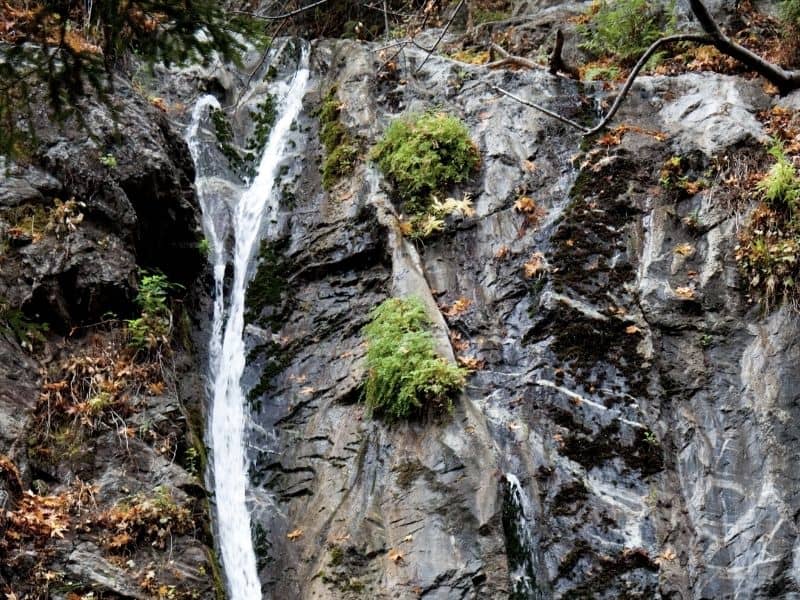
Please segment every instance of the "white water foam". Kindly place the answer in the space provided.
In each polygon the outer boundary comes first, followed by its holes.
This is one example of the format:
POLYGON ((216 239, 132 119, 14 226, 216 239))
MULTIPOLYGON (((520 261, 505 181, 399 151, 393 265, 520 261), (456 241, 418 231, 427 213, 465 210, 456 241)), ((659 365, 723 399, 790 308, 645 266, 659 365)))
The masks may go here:
POLYGON ((209 108, 219 108, 214 97, 204 96, 196 104, 187 138, 197 169, 196 186, 203 214, 203 225, 212 250, 215 285, 213 324, 209 349, 209 372, 212 384, 210 439, 215 496, 218 542, 231 600, 262 600, 262 595, 251 534, 251 522, 246 499, 248 481, 244 443, 245 421, 245 398, 240 382, 245 366, 245 347, 243 337, 246 287, 248 282, 248 268, 261 232, 264 214, 278 210, 273 190, 278 167, 288 151, 287 139, 292 123, 299 114, 309 75, 308 62, 309 48, 304 44, 299 67, 284 94, 278 110, 279 117, 272 129, 255 178, 248 188, 239 193, 222 179, 210 175, 214 166, 204 169, 199 127, 209 108), (226 308, 223 283, 226 265, 225 240, 228 226, 233 236, 233 279, 226 308))

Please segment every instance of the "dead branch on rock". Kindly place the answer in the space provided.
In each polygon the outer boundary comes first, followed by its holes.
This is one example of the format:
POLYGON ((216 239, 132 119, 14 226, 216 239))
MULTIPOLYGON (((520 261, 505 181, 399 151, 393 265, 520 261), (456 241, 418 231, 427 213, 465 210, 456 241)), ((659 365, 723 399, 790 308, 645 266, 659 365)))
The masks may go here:
POLYGON ((426 49, 427 54, 419 66, 415 69, 414 73, 419 72, 422 68, 425 65, 444 37, 465 3, 465 0, 460 0, 458 4, 453 11, 441 33, 434 44, 430 49, 426 49))
POLYGON ((765 60, 751 51, 735 42, 725 35, 710 15, 707 9, 701 0, 689 0, 690 6, 701 27, 710 38, 710 43, 716 47, 720 52, 740 62, 749 69, 762 76, 778 88, 780 94, 785 95, 794 90, 800 88, 800 70, 788 71, 765 60))
MULTIPOLYGON (((582 131, 584 136, 592 135, 605 128, 618 111, 638 75, 648 61, 660 47, 680 42, 688 42, 712 45, 722 53, 740 62, 749 69, 762 76, 778 88, 780 94, 783 95, 800 88, 800 70, 789 71, 769 62, 727 37, 712 18, 701 0, 689 0, 690 6, 704 33, 691 33, 666 36, 655 41, 641 57, 629 75, 611 108, 598 124, 590 129, 537 104, 523 99, 508 91, 493 85, 488 86, 497 92, 582 131)), ((561 58, 561 50, 563 46, 563 35, 557 31, 555 48, 550 60, 549 73, 554 74, 561 72, 570 73, 570 67, 565 64, 561 58)), ((484 66, 497 67, 509 64, 532 68, 542 68, 531 60, 512 56, 503 50, 504 58, 484 66)))
POLYGON ((564 40, 563 32, 559 29, 557 29, 556 34, 555 44, 549 60, 549 72, 553 75, 557 75, 559 72, 567 74, 570 78, 578 80, 580 79, 580 75, 577 69, 571 66, 567 65, 562 56, 564 40))

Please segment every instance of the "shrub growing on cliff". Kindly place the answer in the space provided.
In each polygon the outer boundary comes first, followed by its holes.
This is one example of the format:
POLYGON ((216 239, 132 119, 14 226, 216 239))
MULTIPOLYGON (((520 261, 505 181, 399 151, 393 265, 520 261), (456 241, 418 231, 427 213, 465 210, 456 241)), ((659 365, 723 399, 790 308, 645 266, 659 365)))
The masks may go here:
POLYGON ((180 285, 169 282, 164 274, 150 274, 142 276, 136 301, 141 310, 141 316, 137 318, 126 321, 129 338, 129 343, 135 350, 154 350, 169 343, 169 339, 172 329, 172 312, 168 304, 168 298, 169 292, 180 288, 180 285))
POLYGON ((614 58, 625 66, 632 66, 651 44, 659 38, 675 30, 675 1, 670 1, 665 7, 658 3, 653 3, 642 0, 620 0, 614 1, 602 0, 594 5, 587 24, 581 26, 578 31, 585 37, 580 47, 595 56, 614 58))
POLYGON ((757 186, 764 199, 753 212, 747 225, 742 232, 736 250, 736 258, 750 288, 768 308, 781 295, 796 305, 800 304, 800 217, 798 203, 800 196, 800 178, 797 171, 780 146, 776 144, 770 151, 776 161, 757 186))
POLYGON ((780 8, 780 15, 785 24, 795 27, 800 27, 800 0, 782 0, 780 8))
POLYGON ((788 210, 794 212, 796 208, 798 197, 800 197, 800 179, 795 168, 784 152, 780 144, 774 144, 769 153, 775 158, 775 162, 766 175, 758 184, 758 190, 762 192, 765 200, 769 205, 775 208, 788 210))
POLYGON ((404 203, 404 209, 411 213, 424 213, 432 202, 432 194, 441 194, 451 185, 467 181, 480 164, 480 155, 465 125, 455 117, 439 112, 428 112, 420 115, 413 115, 397 119, 391 123, 382 139, 376 144, 370 155, 394 186, 397 194, 404 203))
POLYGON ((466 371, 454 365, 436 354, 434 340, 430 330, 431 323, 420 300, 412 297, 407 299, 389 298, 371 311, 371 322, 363 329, 368 344, 367 363, 368 374, 365 389, 366 402, 369 413, 393 421, 409 418, 427 413, 440 413, 452 410, 452 400, 464 387, 466 371))

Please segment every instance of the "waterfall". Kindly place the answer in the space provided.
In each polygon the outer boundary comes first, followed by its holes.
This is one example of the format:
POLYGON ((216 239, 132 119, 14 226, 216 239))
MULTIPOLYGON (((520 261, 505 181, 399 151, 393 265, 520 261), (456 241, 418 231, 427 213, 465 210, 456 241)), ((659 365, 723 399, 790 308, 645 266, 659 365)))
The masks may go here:
POLYGON ((244 442, 245 424, 245 397, 240 381, 245 367, 244 320, 244 304, 250 262, 259 239, 265 214, 277 212, 277 199, 273 191, 279 165, 288 150, 286 140, 292 124, 300 112, 308 78, 308 46, 304 43, 298 69, 282 93, 278 115, 265 147, 256 175, 249 187, 240 189, 226 181, 209 158, 213 155, 200 137, 200 124, 207 116, 208 109, 220 106, 213 97, 205 96, 197 101, 186 137, 196 165, 197 176, 196 187, 203 214, 203 226, 211 248, 215 282, 213 320, 209 350, 210 394, 212 398, 209 433, 212 461, 218 542, 231 600, 261 600, 262 596, 251 532, 251 523, 246 498, 248 483, 244 442), (232 262, 233 278, 226 304, 223 284, 227 258, 224 241, 229 235, 233 240, 232 262))
POLYGON ((538 551, 538 544, 531 533, 534 524, 530 522, 532 511, 531 503, 519 480, 514 474, 506 473, 504 477, 506 489, 503 510, 503 522, 506 540, 506 551, 508 558, 511 581, 511 599, 516 600, 540 600, 551 596, 541 589, 541 581, 545 579, 538 576, 541 562, 538 551))

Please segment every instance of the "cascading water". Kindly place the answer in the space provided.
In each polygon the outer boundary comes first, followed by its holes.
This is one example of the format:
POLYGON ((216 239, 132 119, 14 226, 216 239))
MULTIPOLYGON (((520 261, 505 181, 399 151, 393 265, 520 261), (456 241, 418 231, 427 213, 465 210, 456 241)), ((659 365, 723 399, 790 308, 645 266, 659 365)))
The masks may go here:
POLYGON ((540 560, 538 554, 539 545, 530 533, 533 525, 529 520, 532 513, 531 503, 519 480, 514 474, 506 473, 504 477, 506 489, 503 511, 503 522, 506 540, 506 546, 512 583, 511 598, 515 600, 542 600, 550 596, 542 590, 538 575, 540 560))
POLYGON ((239 190, 219 176, 219 170, 210 161, 200 134, 200 124, 207 116, 208 109, 220 107, 215 98, 205 95, 196 104, 187 138, 197 170, 196 186, 203 214, 203 227, 213 250, 215 293, 213 324, 209 349, 209 369, 212 397, 210 435, 217 521, 216 526, 222 562, 232 600, 261 600, 262 596, 251 532, 251 522, 246 500, 248 482, 244 443, 245 421, 245 398, 240 381, 245 367, 244 320, 244 302, 249 273, 249 265, 261 232, 264 215, 278 210, 273 189, 279 165, 287 151, 287 135, 300 110, 309 75, 308 64, 309 47, 303 45, 299 66, 286 89, 282 90, 277 119, 267 142, 255 177, 249 187, 239 190), (232 235, 234 244, 232 256, 233 278, 226 305, 223 285, 226 266, 225 238, 232 235))

